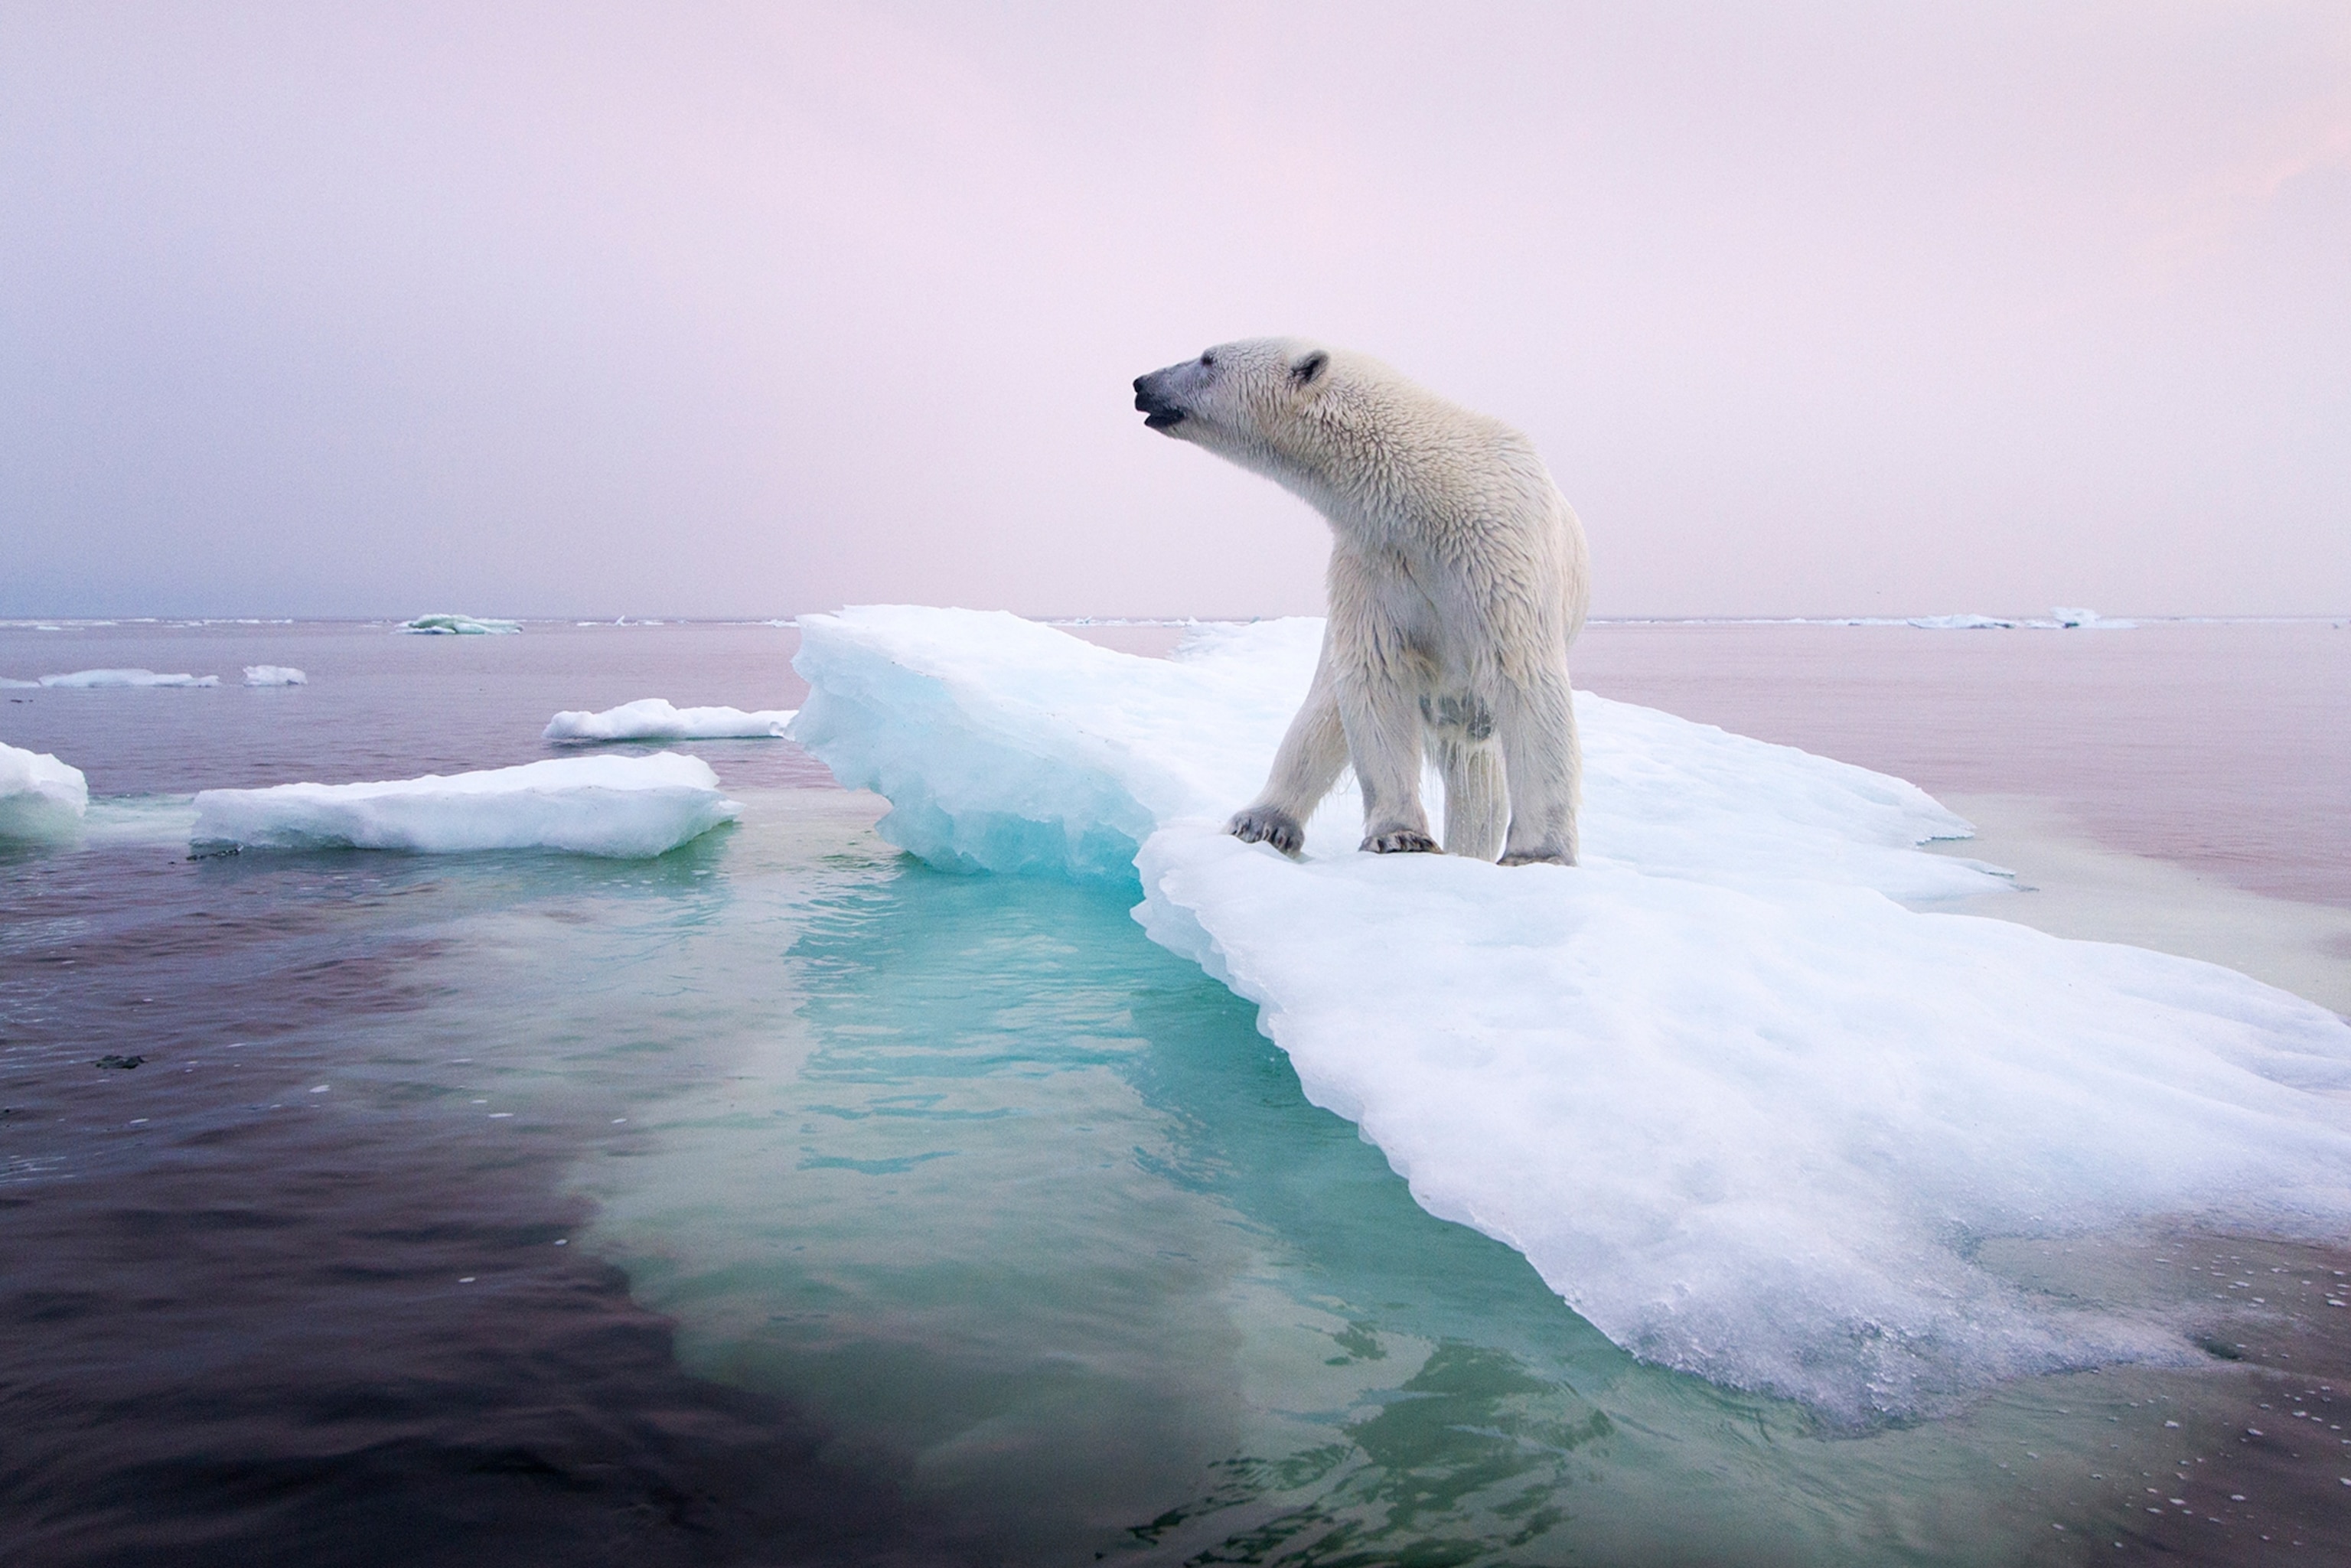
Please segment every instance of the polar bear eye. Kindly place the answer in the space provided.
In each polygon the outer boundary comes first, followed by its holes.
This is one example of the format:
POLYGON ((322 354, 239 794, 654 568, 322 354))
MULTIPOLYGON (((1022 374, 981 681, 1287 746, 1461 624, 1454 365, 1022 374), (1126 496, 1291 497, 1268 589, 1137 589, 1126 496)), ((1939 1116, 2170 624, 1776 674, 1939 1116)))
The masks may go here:
POLYGON ((1217 364, 1213 352, 1204 350, 1199 359, 1200 364, 1205 368, 1212 368, 1217 364))

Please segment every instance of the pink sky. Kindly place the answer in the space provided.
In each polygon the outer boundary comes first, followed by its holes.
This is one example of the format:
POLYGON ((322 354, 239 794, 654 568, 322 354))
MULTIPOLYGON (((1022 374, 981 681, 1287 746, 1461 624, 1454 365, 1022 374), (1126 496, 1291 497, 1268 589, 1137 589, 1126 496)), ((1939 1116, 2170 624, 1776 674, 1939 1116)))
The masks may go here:
POLYGON ((1323 525, 1273 486, 1142 429, 1130 379, 1232 336, 1295 332, 1359 347, 1533 435, 1593 537, 1599 615, 2026 611, 2064 602, 2125 614, 2351 612, 2351 11, 2341 5, 1575 6, 11 5, 0 13, 0 613, 777 614, 883 599, 1104 614, 1265 614, 1319 609, 1323 525))

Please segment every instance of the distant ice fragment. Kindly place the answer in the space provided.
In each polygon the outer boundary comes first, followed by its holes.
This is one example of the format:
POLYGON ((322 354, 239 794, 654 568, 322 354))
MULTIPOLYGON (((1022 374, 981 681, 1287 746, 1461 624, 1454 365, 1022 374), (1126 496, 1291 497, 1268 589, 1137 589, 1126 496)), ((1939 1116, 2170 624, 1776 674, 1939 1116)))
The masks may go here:
POLYGON ((2013 629, 2017 622, 1972 613, 1961 613, 1907 618, 1907 624, 1921 629, 1944 630, 2013 629))
POLYGON ((296 667, 264 664, 244 666, 244 685, 250 687, 288 686, 307 684, 307 674, 296 667))
POLYGON ((557 759, 503 768, 396 781, 330 785, 298 783, 256 789, 207 790, 197 795, 191 842, 200 852, 264 849, 364 848, 434 853, 543 849, 616 859, 657 856, 739 815, 739 806, 721 794, 714 770, 699 758, 666 752, 646 757, 597 757, 557 759))
POLYGON ((1973 613, 1911 617, 1898 623, 1865 619, 1847 622, 1854 624, 1904 624, 1927 630, 1969 630, 2013 629, 2051 630, 2066 629, 2124 630, 2136 628, 2137 622, 2126 620, 2108 620, 2087 609, 2055 607, 2048 619, 2006 619, 1973 613))
POLYGON ((84 774, 51 755, 0 744, 0 842, 50 842, 73 836, 86 813, 89 797, 84 774))
POLYGON ((38 683, 42 687, 73 689, 109 688, 193 688, 214 687, 220 684, 218 675, 197 676, 188 674, 161 674, 144 669, 97 669, 42 676, 38 683))
MULTIPOLYGON (((2065 629, 2109 630, 2136 629, 2137 622, 2128 620, 2108 619, 2089 609, 2063 607, 2054 607, 2052 611, 2052 619, 2055 627, 2065 629)), ((2036 627, 2043 623, 2035 621, 2036 627)))
POLYGON ((1979 1263, 1981 1240, 2116 1231, 2173 1220, 2334 1239, 2351 1226, 2351 1026, 2325 1010, 2212 965, 1898 904, 2002 885, 1991 869, 1913 848, 1967 825, 1904 781, 1579 692, 1586 753, 1584 864, 1510 869, 1450 857, 1359 855, 1360 806, 1349 788, 1311 821, 1303 864, 1222 833, 1223 817, 1252 797, 1313 668, 1318 622, 1207 627, 1171 662, 1130 658, 1004 614, 873 607, 803 619, 799 669, 814 689, 791 730, 841 779, 891 799, 884 835, 941 866, 1134 880, 1146 931, 1253 1002, 1311 1099, 1357 1124, 1429 1210, 1510 1244, 1583 1315, 1635 1354, 1729 1384, 1792 1395, 1844 1421, 1916 1412, 2005 1377, 2118 1360, 2197 1357, 2180 1323, 2017 1288, 1979 1263))
POLYGON ((600 712, 568 710, 556 714, 543 731, 544 739, 561 742, 594 742, 779 737, 798 710, 745 711, 727 706, 676 707, 664 698, 644 698, 600 712))
POLYGON ((515 634, 521 631, 520 623, 517 621, 480 618, 453 613, 434 613, 415 617, 395 629, 404 633, 451 635, 515 634))

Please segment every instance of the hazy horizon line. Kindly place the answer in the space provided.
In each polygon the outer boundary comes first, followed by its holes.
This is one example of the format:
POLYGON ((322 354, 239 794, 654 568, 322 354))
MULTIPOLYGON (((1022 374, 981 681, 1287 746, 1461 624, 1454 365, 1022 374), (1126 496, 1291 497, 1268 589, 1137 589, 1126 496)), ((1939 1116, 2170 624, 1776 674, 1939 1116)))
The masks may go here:
MULTIPOLYGON (((76 614, 67 613, 0 615, 0 631, 128 625, 197 625, 403 624, 425 614, 457 614, 469 618, 580 626, 707 625, 790 626, 802 617, 903 601, 872 601, 856 604, 770 615, 648 614, 570 612, 504 615, 472 611, 334 614, 76 614)), ((2032 611, 1982 609, 1771 613, 1610 614, 1588 616, 1586 625, 1906 625, 1923 621, 1970 616, 2018 623, 2046 620, 2058 605, 2032 611)), ((2318 624, 2351 622, 2351 608, 2330 612, 2255 613, 2088 612, 2097 622, 2179 624, 2318 624)), ((1004 611, 1040 624, 1165 626, 1202 623, 1240 624, 1294 617, 1278 613, 1202 613, 1143 615, 1089 612, 1045 613, 1004 611)))

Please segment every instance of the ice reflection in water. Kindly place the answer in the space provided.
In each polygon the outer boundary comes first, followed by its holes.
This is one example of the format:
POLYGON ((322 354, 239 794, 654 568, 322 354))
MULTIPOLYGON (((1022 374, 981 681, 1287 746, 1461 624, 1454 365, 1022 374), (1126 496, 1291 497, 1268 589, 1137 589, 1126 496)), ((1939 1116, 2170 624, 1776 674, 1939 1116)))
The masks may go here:
POLYGON ((846 823, 838 847, 810 858, 823 885, 757 937, 758 827, 730 847, 731 915, 695 973, 715 978, 752 964, 778 977, 762 1017, 731 1021, 684 991, 667 1012, 736 1036, 732 1065, 641 1112, 626 1160, 599 1162, 583 1177, 602 1205, 593 1240, 629 1270, 638 1299, 681 1320, 680 1352, 694 1371, 801 1402, 835 1432, 835 1451, 896 1472, 977 1551, 1022 1561, 1311 1562, 2064 1562, 2136 1502, 2123 1479, 2187 1439, 2214 1453, 2225 1421, 2198 1374, 2116 1370, 2001 1391, 1959 1418, 1832 1439, 1798 1408, 1636 1364, 1573 1314, 1510 1249, 1420 1211, 1376 1151, 1305 1101, 1244 1004, 1142 936, 1120 896, 1036 880, 946 876, 894 858, 846 823))

